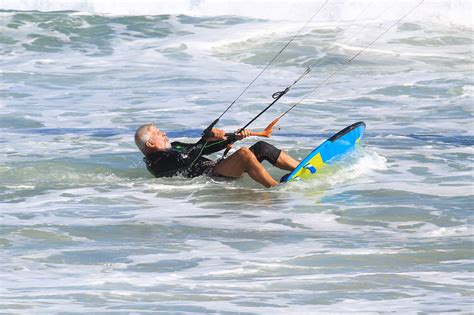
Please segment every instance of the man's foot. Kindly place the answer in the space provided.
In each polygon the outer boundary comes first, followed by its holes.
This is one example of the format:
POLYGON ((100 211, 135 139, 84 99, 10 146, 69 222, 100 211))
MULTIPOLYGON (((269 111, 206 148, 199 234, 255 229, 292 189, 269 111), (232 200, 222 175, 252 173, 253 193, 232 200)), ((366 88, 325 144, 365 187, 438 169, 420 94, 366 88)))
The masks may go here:
POLYGON ((280 182, 281 183, 286 182, 291 173, 289 173, 281 177, 280 182))

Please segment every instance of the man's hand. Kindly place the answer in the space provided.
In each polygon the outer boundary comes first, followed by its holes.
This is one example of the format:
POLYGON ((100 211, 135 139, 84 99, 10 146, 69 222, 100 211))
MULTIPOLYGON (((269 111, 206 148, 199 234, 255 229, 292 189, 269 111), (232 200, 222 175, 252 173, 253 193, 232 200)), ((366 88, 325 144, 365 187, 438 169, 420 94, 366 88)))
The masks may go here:
POLYGON ((247 137, 251 136, 251 131, 247 129, 245 129, 240 132, 236 134, 236 136, 237 140, 241 140, 247 137))
POLYGON ((208 138, 205 140, 211 141, 222 140, 226 140, 227 138, 224 131, 216 128, 213 128, 211 131, 213 136, 209 138, 208 138))
MULTIPOLYGON (((213 136, 209 138, 205 139, 208 141, 227 140, 228 139, 223 130, 215 128, 214 127, 211 131, 213 136)), ((237 140, 241 140, 252 135, 250 130, 246 129, 245 129, 240 132, 235 134, 235 139, 237 140)))

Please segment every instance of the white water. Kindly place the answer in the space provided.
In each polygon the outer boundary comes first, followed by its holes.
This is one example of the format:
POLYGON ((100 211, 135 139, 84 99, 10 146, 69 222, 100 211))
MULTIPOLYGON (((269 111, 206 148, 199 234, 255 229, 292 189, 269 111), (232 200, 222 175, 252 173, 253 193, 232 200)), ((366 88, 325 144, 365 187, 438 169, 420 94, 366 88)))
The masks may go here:
MULTIPOLYGON (((244 0, 223 1, 217 0, 137 0, 133 1, 125 0, 74 0, 66 1, 44 0, 2 0, 2 9, 21 10, 58 11, 71 10, 99 14, 124 15, 154 15, 169 14, 176 15, 181 14, 195 16, 223 16, 230 15, 262 19, 293 21, 299 22, 306 20, 324 4, 324 0, 298 0, 290 1, 260 0, 256 1, 244 0)), ((451 24, 472 25, 474 12, 472 2, 468 0, 425 0, 422 8, 410 16, 409 20, 422 20, 426 22, 443 22, 451 24)), ((419 2, 415 0, 403 0, 399 1, 383 0, 376 1, 370 0, 333 0, 328 4, 329 9, 318 15, 318 21, 348 21, 357 17, 361 7, 369 7, 365 16, 370 19, 379 16, 378 12, 387 8, 387 6, 396 3, 397 7, 407 8, 419 2)), ((399 18, 397 10, 390 10, 378 19, 393 20, 399 18)))
MULTIPOLYGON (((317 144, 349 124, 363 119, 367 124, 364 151, 348 158, 315 180, 266 190, 246 177, 236 181, 218 181, 207 178, 185 179, 156 179, 147 173, 133 142, 133 132, 140 124, 153 121, 175 139, 194 142, 203 128, 219 114, 302 25, 322 2, 256 2, 178 1, 174 2, 116 1, 2 1, 1 9, 50 11, 73 10, 82 12, 1 12, 1 41, 0 202, 0 310, 9 313, 94 313, 103 312, 248 313, 269 314, 346 312, 379 313, 472 313, 473 117, 473 67, 472 4, 467 1, 425 1, 422 7, 286 116, 269 141, 301 159, 317 144)), ((219 124, 228 131, 237 129, 271 101, 270 95, 288 85, 310 64, 321 64, 252 127, 258 130, 316 86, 338 67, 415 2, 403 2, 376 19, 389 2, 375 2, 354 26, 345 31, 354 15, 366 8, 370 1, 332 1, 219 124)), ((285 173, 265 165, 277 179, 285 173)), ((246 140, 237 145, 250 146, 254 140, 246 140)))

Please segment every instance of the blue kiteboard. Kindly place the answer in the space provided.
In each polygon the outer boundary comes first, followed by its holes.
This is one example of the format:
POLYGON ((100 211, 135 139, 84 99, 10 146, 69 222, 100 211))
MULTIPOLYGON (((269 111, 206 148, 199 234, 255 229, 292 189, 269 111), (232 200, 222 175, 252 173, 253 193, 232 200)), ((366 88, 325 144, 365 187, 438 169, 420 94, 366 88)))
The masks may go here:
POLYGON ((281 180, 281 182, 289 182, 299 180, 305 180, 313 177, 329 164, 341 158, 346 154, 355 149, 356 146, 360 144, 366 126, 364 122, 357 122, 340 131, 324 142, 315 149, 289 174, 284 176, 281 180))

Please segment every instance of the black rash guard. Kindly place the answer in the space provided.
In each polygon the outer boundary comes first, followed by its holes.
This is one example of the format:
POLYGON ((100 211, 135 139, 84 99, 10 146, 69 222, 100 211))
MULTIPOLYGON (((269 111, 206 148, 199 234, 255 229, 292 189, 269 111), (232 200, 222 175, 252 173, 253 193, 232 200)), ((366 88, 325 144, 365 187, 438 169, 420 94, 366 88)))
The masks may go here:
POLYGON ((171 149, 164 151, 157 151, 144 157, 144 161, 148 170, 156 177, 171 177, 177 175, 182 175, 191 178, 205 174, 211 175, 213 167, 218 163, 203 156, 208 155, 225 149, 231 141, 227 140, 207 141, 202 137, 198 142, 193 144, 178 142, 171 142, 171 149))

